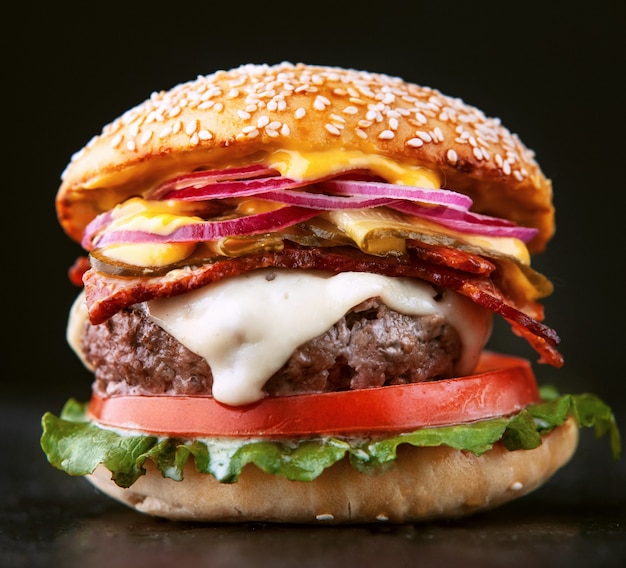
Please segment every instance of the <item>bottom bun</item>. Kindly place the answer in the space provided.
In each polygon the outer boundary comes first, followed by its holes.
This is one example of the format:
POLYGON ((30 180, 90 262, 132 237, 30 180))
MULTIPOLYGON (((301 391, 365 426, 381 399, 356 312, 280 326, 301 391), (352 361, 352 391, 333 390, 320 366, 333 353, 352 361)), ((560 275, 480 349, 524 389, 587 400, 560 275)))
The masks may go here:
POLYGON ((93 485, 109 496, 143 513, 172 520, 214 522, 349 523, 389 522, 398 523, 460 517, 498 506, 528 493, 540 486, 571 458, 578 443, 578 428, 571 418, 544 438, 542 445, 532 450, 507 451, 499 444, 481 456, 443 446, 418 448, 405 444, 398 447, 397 459, 383 473, 372 475, 358 473, 345 458, 326 470, 312 482, 292 481, 263 472, 254 465, 247 465, 235 484, 218 483, 210 474, 199 474, 190 459, 184 473, 184 480, 179 482, 163 478, 151 461, 146 462, 147 473, 130 488, 120 488, 112 480, 108 470, 100 465, 88 479, 93 485))

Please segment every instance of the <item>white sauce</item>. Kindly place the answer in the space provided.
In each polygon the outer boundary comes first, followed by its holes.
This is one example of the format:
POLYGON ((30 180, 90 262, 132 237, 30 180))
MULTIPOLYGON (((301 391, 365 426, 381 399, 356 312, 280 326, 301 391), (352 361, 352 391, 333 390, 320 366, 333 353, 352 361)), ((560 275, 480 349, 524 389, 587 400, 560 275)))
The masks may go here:
POLYGON ((213 396, 223 404, 242 405, 263 399, 263 385, 288 359, 297 347, 325 332, 353 307, 370 298, 379 297, 390 308, 404 314, 416 316, 443 313, 461 336, 463 355, 458 368, 459 374, 466 374, 473 370, 479 355, 491 332, 491 313, 458 294, 447 290, 440 301, 435 300, 436 292, 429 284, 409 278, 392 278, 374 274, 349 272, 330 275, 326 273, 295 270, 262 269, 233 278, 229 278, 182 295, 147 302, 147 312, 154 321, 192 351, 206 359, 213 373, 213 396))

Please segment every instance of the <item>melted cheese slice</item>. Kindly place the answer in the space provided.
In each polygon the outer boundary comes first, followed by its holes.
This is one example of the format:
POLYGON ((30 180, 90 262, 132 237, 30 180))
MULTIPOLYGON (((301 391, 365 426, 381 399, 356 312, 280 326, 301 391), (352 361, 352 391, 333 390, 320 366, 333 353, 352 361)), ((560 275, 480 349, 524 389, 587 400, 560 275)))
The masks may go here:
POLYGON ((442 313, 460 334, 464 352, 458 366, 459 375, 472 372, 491 331, 492 314, 465 298, 447 290, 438 302, 433 287, 418 280, 349 272, 332 275, 320 272, 292 270, 262 269, 240 276, 226 279, 180 296, 147 301, 147 312, 154 321, 193 352, 205 358, 213 373, 213 396, 226 405, 242 405, 252 403, 264 397, 263 387, 270 377, 284 365, 297 347, 325 332, 353 307, 370 298, 380 297, 385 304, 398 312, 414 316, 442 313))
POLYGON ((368 154, 358 150, 330 149, 325 151, 307 152, 291 150, 278 150, 267 157, 264 161, 268 166, 277 170, 285 177, 298 180, 317 179, 355 169, 367 169, 377 174, 390 183, 429 188, 440 188, 442 181, 440 174, 425 167, 400 163, 389 158, 375 154, 368 154))

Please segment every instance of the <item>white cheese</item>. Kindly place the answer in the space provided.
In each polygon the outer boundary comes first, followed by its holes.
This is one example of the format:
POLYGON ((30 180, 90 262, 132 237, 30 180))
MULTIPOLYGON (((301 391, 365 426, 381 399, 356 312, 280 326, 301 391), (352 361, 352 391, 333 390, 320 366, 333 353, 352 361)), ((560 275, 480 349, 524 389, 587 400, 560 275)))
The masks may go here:
POLYGON ((211 368, 213 376, 213 396, 221 402, 231 405, 243 405, 263 399, 263 386, 270 377, 281 368, 298 346, 324 333, 350 309, 369 298, 380 297, 387 306, 401 313, 415 316, 442 313, 460 334, 463 347, 463 356, 459 366, 460 375, 471 372, 491 331, 491 313, 454 292, 445 291, 443 299, 436 300, 437 292, 428 284, 416 279, 387 277, 375 274, 346 272, 333 275, 327 273, 295 270, 263 269, 217 282, 180 296, 147 301, 147 311, 151 318, 193 352, 205 358, 211 368))

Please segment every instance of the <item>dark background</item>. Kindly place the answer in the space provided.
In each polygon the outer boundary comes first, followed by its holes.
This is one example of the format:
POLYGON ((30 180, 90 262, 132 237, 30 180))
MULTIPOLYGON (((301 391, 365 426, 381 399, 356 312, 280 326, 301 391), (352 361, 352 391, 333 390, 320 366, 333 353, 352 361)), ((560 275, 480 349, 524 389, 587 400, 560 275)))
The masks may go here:
MULTIPOLYGON (((534 266, 554 281, 555 293, 545 301, 547 323, 560 334, 566 366, 558 371, 539 365, 536 373, 564 389, 591 389, 623 410, 626 379, 623 369, 624 275, 623 167, 625 158, 624 92, 620 82, 626 68, 626 30, 623 3, 600 0, 580 11, 560 3, 522 4, 504 14, 499 3, 463 2, 364 2, 360 10, 355 3, 291 3, 289 10, 273 2, 264 9, 208 2, 189 4, 182 16, 179 8, 133 8, 133 2, 119 12, 111 4, 79 14, 53 8, 13 22, 23 32, 7 63, 16 69, 6 89, 11 99, 3 111, 10 159, 4 163, 10 177, 5 193, 14 204, 4 215, 6 253, 3 268, 7 318, 16 330, 3 345, 9 351, 10 389, 30 386, 60 395, 88 393, 89 379, 65 344, 64 329, 68 309, 77 291, 69 284, 66 273, 80 249, 63 234, 56 221, 54 202, 60 174, 71 156, 107 123, 152 94, 199 75, 247 63, 291 61, 345 66, 393 74, 461 98, 500 119, 534 150, 547 176, 553 181, 557 214, 557 232, 547 251, 534 259, 534 266), (13 346, 34 355, 24 358, 13 346)), ((503 326, 494 337, 493 346, 536 359, 535 353, 503 326)))
MULTIPOLYGON (((61 173, 73 152, 78 150, 107 123, 151 94, 196 76, 248 63, 300 62, 344 66, 399 76, 461 98, 498 118, 534 150, 547 176, 553 181, 557 211, 557 232, 547 251, 534 259, 534 266, 555 282, 555 294, 545 301, 546 323, 559 332, 566 363, 562 370, 536 365, 539 381, 555 383, 562 392, 592 391, 611 403, 626 433, 626 378, 624 370, 624 164, 626 160, 623 77, 626 66, 626 21, 623 1, 597 0, 582 6, 568 2, 348 2, 330 2, 270 2, 259 4, 231 2, 125 3, 75 3, 73 10, 53 2, 43 7, 22 2, 2 27, 16 39, 3 42, 3 121, 5 168, 9 175, 4 191, 2 287, 4 300, 3 407, 0 424, 10 439, 26 428, 30 475, 65 488, 65 476, 50 469, 38 452, 39 416, 46 410, 58 411, 67 397, 88 398, 91 379, 65 344, 66 315, 77 292, 67 280, 67 269, 81 251, 58 228, 53 203, 61 173)), ((613 465, 606 438, 596 442, 591 431, 584 431, 579 452, 557 482, 570 490, 563 499, 626 504, 626 460, 613 465)), ((26 481, 19 483, 19 460, 12 459, 11 510, 35 506, 43 493, 26 494, 26 481)), ((491 346, 536 360, 534 352, 504 326, 498 325, 491 346)), ((555 482, 536 498, 549 498, 555 482)))

